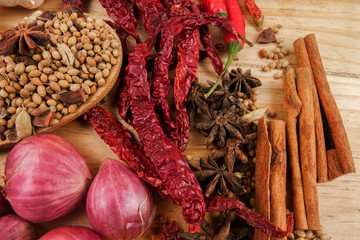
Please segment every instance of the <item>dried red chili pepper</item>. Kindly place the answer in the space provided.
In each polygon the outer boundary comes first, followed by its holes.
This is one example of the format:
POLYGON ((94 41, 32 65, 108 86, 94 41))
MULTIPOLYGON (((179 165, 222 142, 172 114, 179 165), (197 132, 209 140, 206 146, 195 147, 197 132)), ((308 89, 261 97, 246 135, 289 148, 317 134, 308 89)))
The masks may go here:
POLYGON ((133 6, 135 5, 125 0, 99 0, 102 6, 105 8, 108 15, 114 22, 116 29, 120 28, 121 29, 122 29, 137 40, 141 40, 136 30, 137 21, 133 11, 133 6))
POLYGON ((241 202, 235 199, 229 198, 224 196, 216 195, 212 195, 210 198, 206 199, 206 206, 208 212, 213 212, 230 210, 234 211, 237 215, 249 224, 249 225, 259 229, 268 235, 272 237, 279 238, 283 238, 287 236, 292 231, 293 225, 293 213, 290 213, 286 231, 284 231, 278 227, 274 225, 268 220, 262 216, 257 213, 253 212, 249 209, 241 202))
POLYGON ((259 7, 256 5, 255 0, 243 0, 244 4, 249 11, 253 18, 255 23, 260 27, 262 26, 264 20, 264 16, 261 11, 259 7))
POLYGON ((116 103, 119 113, 120 117, 124 120, 129 124, 131 123, 131 119, 130 102, 129 90, 126 81, 122 78, 124 77, 120 77, 119 80, 119 84, 117 96, 116 103))
POLYGON ((200 37, 198 29, 183 32, 179 37, 178 42, 178 64, 176 70, 175 80, 174 87, 174 92, 176 112, 176 124, 178 132, 180 137, 180 141, 178 145, 180 150, 184 151, 188 143, 189 139, 189 120, 187 112, 186 107, 187 96, 193 82, 197 74, 198 67, 197 66, 199 59, 200 37))
MULTIPOLYGON (((151 98, 147 79, 146 60, 156 40, 157 34, 160 30, 155 34, 144 43, 137 45, 133 53, 129 54, 129 63, 126 69, 126 75, 125 79, 129 88, 130 98, 130 107, 133 118, 131 122, 138 134, 140 139, 143 151, 153 164, 169 194, 171 201, 183 207, 183 214, 184 218, 189 224, 189 231, 198 231, 205 214, 205 207, 201 189, 195 177, 185 159, 174 143, 166 137, 157 118, 151 98)), ((180 32, 187 30, 192 30, 204 24, 212 24, 224 28, 232 33, 237 34, 234 26, 225 19, 205 13, 189 13, 179 11, 163 24, 161 33, 168 32, 172 29, 176 29, 180 32)))
POLYGON ((202 26, 199 28, 200 32, 200 36, 201 42, 205 50, 206 56, 210 58, 209 59, 216 73, 220 75, 222 71, 223 67, 223 65, 218 52, 212 40, 210 31, 209 30, 207 26, 205 25, 206 26, 202 26))
POLYGON ((141 150, 135 139, 133 138, 128 129, 121 125, 109 111, 97 106, 95 106, 84 114, 84 119, 94 127, 94 129, 103 140, 109 145, 112 150, 120 159, 125 161, 130 166, 134 168, 140 178, 157 188, 158 192, 164 197, 168 196, 167 190, 163 186, 162 182, 159 177, 153 165, 141 150))
POLYGON ((154 110, 154 105, 151 99, 147 78, 146 64, 146 60, 154 41, 149 41, 137 45, 133 53, 129 54, 129 63, 126 69, 127 74, 125 78, 129 87, 130 97, 130 106, 133 118, 132 124, 139 136, 142 148, 147 157, 151 160, 170 196, 171 201, 182 206, 184 219, 189 223, 189 231, 198 231, 201 223, 205 215, 205 207, 201 189, 196 179, 187 162, 175 144, 165 136, 154 110))
POLYGON ((158 28, 162 22, 166 21, 168 19, 166 13, 165 9, 160 0, 137 0, 136 5, 141 15, 145 29, 145 30, 150 38, 156 31, 156 28, 158 28))
POLYGON ((163 29, 161 32, 160 48, 157 53, 155 59, 153 71, 153 82, 151 86, 151 95, 157 111, 162 118, 163 122, 162 124, 164 131, 171 140, 176 143, 179 142, 179 135, 175 124, 171 117, 170 110, 169 106, 166 100, 170 87, 170 80, 168 74, 173 51, 173 43, 175 38, 183 29, 183 24, 176 24, 175 21, 173 27, 169 29, 163 29))
POLYGON ((64 9, 67 6, 76 6, 80 8, 82 11, 83 9, 83 5, 81 0, 62 0, 62 4, 64 9))

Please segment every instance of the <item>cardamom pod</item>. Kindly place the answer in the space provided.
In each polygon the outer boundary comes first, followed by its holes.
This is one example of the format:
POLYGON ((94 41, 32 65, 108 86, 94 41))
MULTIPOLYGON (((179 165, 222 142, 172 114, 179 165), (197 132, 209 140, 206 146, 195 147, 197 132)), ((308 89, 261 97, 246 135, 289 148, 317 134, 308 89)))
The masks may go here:
POLYGON ((31 118, 29 114, 27 113, 26 108, 23 108, 19 114, 17 116, 15 122, 15 127, 18 137, 22 139, 31 135, 33 127, 32 128, 31 118))
POLYGON ((58 42, 57 47, 57 49, 61 56, 63 61, 67 64, 68 68, 70 65, 71 67, 73 66, 75 61, 75 57, 70 48, 65 44, 59 44, 58 42))

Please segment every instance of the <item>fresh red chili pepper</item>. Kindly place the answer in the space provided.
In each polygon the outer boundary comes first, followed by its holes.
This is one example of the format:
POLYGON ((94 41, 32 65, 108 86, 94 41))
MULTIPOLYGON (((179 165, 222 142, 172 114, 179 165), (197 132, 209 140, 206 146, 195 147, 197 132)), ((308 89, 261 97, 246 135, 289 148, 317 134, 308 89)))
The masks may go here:
MULTIPOLYGON (((223 76, 230 66, 235 57, 237 53, 243 49, 244 43, 238 36, 231 33, 227 32, 225 36, 225 42, 226 48, 228 52, 228 59, 222 72, 219 76, 216 82, 213 86, 209 91, 209 92, 205 94, 205 97, 209 97, 214 90, 215 90, 223 76)), ((229 20, 233 23, 237 31, 241 36, 245 37, 245 21, 242 14, 240 7, 237 0, 225 0, 226 8, 228 12, 228 16, 229 20)))
POLYGON ((199 2, 202 7, 206 12, 226 18, 228 17, 228 14, 224 0, 200 0, 199 2))
POLYGON ((140 38, 136 30, 137 21, 133 11, 133 4, 125 0, 99 0, 102 6, 105 8, 108 15, 114 22, 116 29, 122 29, 137 40, 138 40, 139 42, 140 38))
POLYGON ((155 33, 155 29, 159 27, 161 23, 167 20, 167 17, 165 9, 162 4, 160 0, 136 0, 136 5, 141 15, 145 29, 146 33, 147 32, 148 36, 153 36, 151 35, 155 33))
POLYGON ((148 84, 146 66, 146 58, 149 54, 151 40, 144 43, 138 44, 133 52, 129 56, 129 63, 126 69, 127 74, 125 78, 129 87, 130 97, 130 106, 133 118, 132 124, 139 136, 142 148, 147 157, 150 159, 158 173, 173 202, 182 206, 184 219, 189 223, 189 231, 198 231, 201 223, 205 215, 205 207, 201 189, 194 174, 191 170, 184 157, 173 142, 165 136, 154 110, 154 105, 151 99, 150 92, 148 84))
POLYGON ((243 0, 244 4, 249 11, 253 18, 256 24, 260 27, 262 26, 264 20, 264 16, 261 11, 259 7, 256 5, 255 0, 243 0))
POLYGON ((199 29, 198 31, 197 27, 195 30, 191 30, 183 32, 179 37, 178 42, 178 64, 176 70, 175 80, 174 87, 174 92, 176 112, 176 124, 178 133, 180 137, 180 141, 178 145, 180 150, 184 151, 188 143, 189 139, 189 119, 186 108, 186 102, 188 93, 191 87, 192 83, 196 77, 198 68, 200 41, 199 29))
POLYGON ((84 117, 87 122, 93 125, 94 129, 103 140, 109 145, 112 150, 120 159, 125 161, 130 166, 134 168, 140 178, 157 188, 158 192, 164 197, 168 196, 167 190, 164 187, 153 165, 141 150, 139 145, 126 128, 121 125, 109 111, 97 106, 96 106, 85 113, 84 117))
POLYGON ((241 218, 251 226, 259 229, 268 235, 272 237, 279 238, 283 238, 287 236, 292 231, 293 225, 293 213, 290 213, 286 231, 284 231, 270 222, 270 221, 265 218, 257 213, 253 212, 249 209, 241 202, 235 199, 223 196, 217 195, 212 195, 210 198, 206 199, 206 207, 208 212, 214 212, 221 211, 232 210, 241 218))
POLYGON ((82 11, 83 9, 82 1, 80 0, 62 0, 62 4, 64 9, 67 6, 76 6, 80 8, 82 11))

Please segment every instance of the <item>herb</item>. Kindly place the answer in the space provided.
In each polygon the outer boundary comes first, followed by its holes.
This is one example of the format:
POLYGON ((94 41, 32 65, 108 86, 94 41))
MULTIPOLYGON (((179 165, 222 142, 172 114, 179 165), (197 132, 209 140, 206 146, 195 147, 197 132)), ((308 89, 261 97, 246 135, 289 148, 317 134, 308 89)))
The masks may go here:
POLYGON ((45 31, 45 25, 38 25, 35 21, 30 23, 21 23, 17 25, 17 26, 13 28, 0 33, 0 55, 10 55, 18 53, 22 55, 26 54, 30 52, 30 50, 34 50, 38 46, 44 46, 48 44, 50 37, 45 31))
POLYGON ((248 120, 239 116, 235 114, 235 106, 231 106, 226 113, 222 110, 218 111, 214 111, 212 115, 214 118, 208 121, 201 122, 196 125, 196 128, 203 131, 207 137, 207 147, 214 143, 217 147, 221 148, 225 146, 227 137, 229 136, 238 139, 243 140, 244 138, 243 134, 241 130, 241 125, 248 122, 248 120))
POLYGON ((222 195, 227 195, 231 192, 236 194, 240 194, 244 192, 244 188, 241 184, 241 179, 237 177, 234 173, 229 172, 224 164, 219 166, 214 160, 209 157, 206 163, 203 159, 200 159, 200 164, 201 170, 198 169, 194 172, 199 182, 209 182, 205 187, 205 191, 204 196, 209 198, 215 191, 222 195), (210 183, 209 179, 211 179, 210 183))

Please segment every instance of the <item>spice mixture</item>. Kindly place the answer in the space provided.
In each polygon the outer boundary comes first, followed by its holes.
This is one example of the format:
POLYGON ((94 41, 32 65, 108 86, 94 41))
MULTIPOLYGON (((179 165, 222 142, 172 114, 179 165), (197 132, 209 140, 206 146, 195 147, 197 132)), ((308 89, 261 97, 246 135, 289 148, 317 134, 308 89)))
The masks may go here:
POLYGON ((111 34, 102 20, 83 14, 81 10, 75 7, 67 7, 61 12, 50 11, 37 13, 15 27, 0 33, 0 139, 15 142, 31 134, 37 128, 52 126, 58 124, 62 117, 75 112, 80 104, 86 102, 88 98, 104 85, 113 65, 117 64, 117 58, 120 53, 120 42, 111 34))

